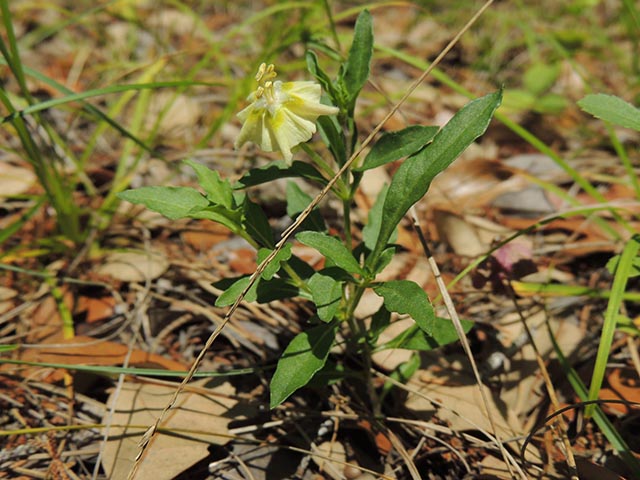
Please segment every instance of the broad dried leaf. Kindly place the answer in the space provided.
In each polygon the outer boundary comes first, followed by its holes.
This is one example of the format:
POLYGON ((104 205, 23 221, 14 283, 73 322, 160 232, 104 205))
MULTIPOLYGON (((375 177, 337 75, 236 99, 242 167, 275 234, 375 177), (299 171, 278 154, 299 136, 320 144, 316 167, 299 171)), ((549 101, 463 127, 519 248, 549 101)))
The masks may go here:
POLYGON ((347 460, 345 447, 342 443, 335 441, 326 441, 314 448, 314 451, 323 457, 311 455, 312 461, 316 464, 321 471, 333 480, 340 480, 344 479, 343 471, 344 469, 344 464, 347 460), (326 457, 337 460, 337 463, 332 463, 331 460, 327 460, 326 457))
MULTIPOLYGON (((179 398, 176 404, 159 427, 163 429, 149 446, 137 472, 137 479, 169 480, 176 477, 194 464, 208 456, 210 444, 223 445, 228 442, 228 423, 238 416, 228 412, 238 403, 232 397, 236 392, 228 382, 211 388, 206 388, 207 380, 202 380, 191 384, 179 398), (165 434, 172 432, 176 435, 165 434)), ((126 382, 115 398, 113 393, 108 403, 115 401, 115 413, 109 422, 114 425, 152 426, 179 384, 168 386, 126 382)), ((127 428, 113 426, 103 452, 102 464, 109 478, 118 479, 126 478, 140 450, 138 446, 145 429, 131 427, 127 428)))
MULTIPOLYGON (((55 338, 48 341, 51 346, 43 345, 38 349, 26 349, 21 352, 20 360, 38 362, 77 365, 121 366, 127 357, 128 349, 126 345, 85 336, 76 336, 71 339, 66 339, 55 338)), ((163 368, 169 370, 182 371, 186 370, 186 365, 166 358, 161 355, 153 354, 142 350, 134 349, 129 356, 129 365, 150 368, 163 368)))
POLYGON ((142 282, 155 279, 161 276, 167 269, 169 265, 168 261, 160 254, 148 252, 135 252, 119 252, 107 256, 105 263, 96 268, 97 274, 110 276, 115 279, 126 282, 142 282))

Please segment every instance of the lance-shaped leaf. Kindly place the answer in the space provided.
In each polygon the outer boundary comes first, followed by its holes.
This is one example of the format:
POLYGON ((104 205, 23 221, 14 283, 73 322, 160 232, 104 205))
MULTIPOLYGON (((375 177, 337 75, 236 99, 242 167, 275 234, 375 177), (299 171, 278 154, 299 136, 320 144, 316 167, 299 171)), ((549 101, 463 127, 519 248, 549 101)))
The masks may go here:
POLYGON ((577 102, 580 107, 587 112, 596 117, 616 125, 640 131, 640 109, 634 106, 620 98, 612 95, 600 94, 590 94, 577 102))
POLYGON ((399 131, 384 133, 371 149, 361 166, 354 168, 355 171, 362 171, 378 167, 414 153, 423 147, 434 138, 439 129, 439 127, 414 125, 399 131))
POLYGON ((324 233, 311 231, 306 231, 300 233, 296 236, 297 240, 306 245, 316 249, 328 259, 332 261, 337 266, 350 273, 364 275, 364 271, 352 254, 342 242, 337 238, 324 233))
POLYGON ((242 205, 242 227, 249 235, 253 239, 262 247, 271 248, 275 247, 274 234, 269 223, 267 216, 259 205, 251 201, 247 195, 242 205))
MULTIPOLYGON (((292 245, 288 243, 283 246, 283 247, 275 256, 271 262, 267 265, 261 276, 265 280, 271 280, 280 269, 282 263, 286 263, 292 256, 292 245)), ((257 263, 260 264, 264 261, 273 250, 268 248, 262 248, 258 251, 257 258, 257 263)))
POLYGON ((374 287, 374 292, 383 298, 385 306, 387 310, 401 314, 408 314, 425 333, 432 336, 434 331, 434 327, 436 320, 435 312, 427 295, 421 287, 414 282, 407 280, 396 280, 382 283, 374 287))
POLYGON ((370 66, 373 50, 373 29, 371 13, 367 10, 363 10, 358 17, 354 29, 354 37, 347 60, 344 65, 344 72, 342 79, 349 95, 350 102, 353 102, 366 82, 370 72, 370 66))
POLYGON ((172 220, 189 217, 192 212, 206 208, 209 204, 208 200, 199 192, 193 188, 185 187, 176 187, 148 186, 124 191, 119 193, 117 197, 135 204, 142 204, 151 210, 159 213, 172 220))
POLYGON ((270 407, 273 408, 279 405, 294 392, 308 383, 316 372, 323 367, 334 341, 337 328, 337 324, 328 323, 319 325, 297 335, 286 348, 278 362, 276 370, 270 384, 270 407))
POLYGON ((232 187, 228 180, 222 180, 218 172, 210 169, 204 165, 195 162, 187 159, 185 163, 191 166, 197 174, 199 183, 205 192, 208 200, 215 204, 223 206, 229 209, 234 209, 235 205, 234 203, 232 187))
MULTIPOLYGON (((428 335, 416 325, 409 328, 388 342, 377 348, 380 350, 396 348, 412 350, 429 351, 458 340, 458 336, 454 326, 451 320, 437 316, 435 319, 432 335, 428 335)), ((460 319, 465 333, 469 331, 474 323, 468 320, 460 319)))
POLYGON ((334 317, 340 305, 340 301, 342 297, 342 292, 344 281, 353 280, 344 270, 336 267, 330 267, 315 273, 309 280, 308 283, 314 303, 316 306, 318 316, 322 321, 327 322, 331 321, 334 317))
POLYGON ((474 140, 484 133, 495 111, 501 102, 502 92, 498 91, 473 101, 464 107, 439 131, 431 144, 405 160, 393 177, 384 203, 381 228, 374 251, 367 259, 368 264, 374 263, 385 247, 392 233, 410 207, 424 196, 435 176, 441 172, 455 160, 474 140))
MULTIPOLYGON (((287 214, 291 219, 296 219, 301 212, 311 203, 313 199, 299 187, 295 182, 289 181, 286 186, 287 214)), ((326 231, 326 227, 324 220, 318 209, 315 208, 300 226, 300 230, 326 231)))
POLYGON ((262 184, 283 178, 290 177, 300 177, 325 185, 327 182, 320 172, 312 165, 308 163, 298 161, 294 161, 290 167, 283 161, 275 161, 263 167, 251 169, 243 175, 244 176, 233 185, 233 189, 241 189, 262 184))

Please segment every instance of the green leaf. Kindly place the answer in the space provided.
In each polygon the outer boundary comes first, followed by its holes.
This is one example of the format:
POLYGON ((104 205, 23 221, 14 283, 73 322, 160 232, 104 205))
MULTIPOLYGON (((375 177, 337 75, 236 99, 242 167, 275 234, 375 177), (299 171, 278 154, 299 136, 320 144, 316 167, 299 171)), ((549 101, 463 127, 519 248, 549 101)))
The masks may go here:
POLYGON ((382 218, 383 205, 388 191, 388 185, 385 184, 378 194, 378 195, 373 205, 368 214, 368 220, 367 225, 362 229, 362 234, 364 245, 371 251, 374 249, 379 235, 382 218))
MULTIPOLYGON (((452 321, 448 318, 436 317, 436 321, 434 325, 432 336, 439 346, 445 345, 459 340, 458 334, 452 321)), ((460 319, 463 330, 466 334, 473 326, 474 322, 464 319, 460 319)))
POLYGON ((335 92, 333 84, 330 78, 322 69, 319 65, 317 56, 314 51, 308 50, 306 53, 305 58, 307 66, 308 71, 313 75, 320 84, 325 92, 335 101, 335 92))
MULTIPOLYGON (((413 354, 407 361, 402 363, 391 373, 390 377, 400 383, 406 383, 418 370, 421 364, 421 359, 419 355, 413 354)), ((381 397, 383 398, 394 388, 395 384, 387 380, 382 387, 381 397)))
POLYGON ((345 65, 344 73, 342 78, 352 103, 354 102, 369 76, 370 70, 370 66, 373 50, 373 34, 372 17, 368 10, 363 10, 358 17, 354 29, 354 38, 345 65))
POLYGON ((331 267, 317 272, 309 279, 308 283, 317 312, 318 317, 324 322, 328 322, 332 320, 337 312, 342 298, 343 281, 346 275, 348 277, 343 270, 335 267, 331 267))
MULTIPOLYGON (((618 264, 620 260, 620 254, 610 258, 606 265, 606 269, 613 275, 618 268, 618 264)), ((629 274, 629 278, 640 276, 640 256, 636 256, 632 261, 631 270, 629 274)))
MULTIPOLYGON (((237 279, 231 279, 233 282, 217 299, 214 306, 221 307, 228 306, 234 304, 236 300, 249 284, 250 276, 244 276, 237 279)), ((260 279, 258 278, 257 280, 247 293, 244 298, 245 301, 250 302, 256 301, 257 297, 257 289, 260 279)), ((230 279, 225 279, 224 283, 228 283, 230 279)), ((214 284, 217 286, 222 282, 214 284)))
MULTIPOLYGON (((436 317, 433 330, 433 336, 428 335, 417 326, 411 327, 380 347, 377 348, 380 350, 395 348, 422 351, 429 351, 454 342, 458 340, 458 337, 452 322, 448 319, 436 317)), ((466 320, 461 320, 462 326, 466 334, 473 326, 473 322, 466 320)))
POLYGON ((400 314, 408 314, 425 333, 433 336, 436 319, 434 310, 427 295, 421 287, 414 282, 407 280, 395 280, 382 283, 373 288, 376 294, 383 297, 385 306, 389 311, 396 312, 400 314))
POLYGON ((211 202, 225 207, 231 210, 235 208, 232 189, 228 180, 222 180, 218 172, 210 169, 204 165, 195 162, 191 160, 187 160, 184 162, 193 168, 197 175, 200 186, 204 189, 207 199, 211 202))
POLYGON ((228 210, 224 207, 215 205, 210 205, 205 208, 190 212, 188 215, 189 218, 210 220, 218 223, 229 229, 233 232, 238 233, 241 228, 241 213, 228 210))
POLYGON ((370 344, 373 345, 377 342, 379 335, 389 326, 391 317, 391 312, 382 305, 377 312, 372 315, 370 327, 368 331, 369 339, 370 344))
POLYGON ((297 335, 291 342, 285 350, 277 365, 276 370, 270 384, 270 408, 274 408, 279 405, 294 392, 308 383, 316 372, 320 370, 324 365, 334 341, 337 328, 337 324, 321 324, 297 335))
POLYGON ((538 97, 533 107, 534 111, 539 113, 556 114, 560 113, 567 107, 569 103, 566 97, 559 94, 550 93, 545 95, 538 97))
MULTIPOLYGON (((249 302, 268 303, 272 301, 295 297, 300 295, 299 290, 288 282, 286 279, 274 278, 268 281, 259 278, 249 290, 245 296, 244 301, 249 302)), ((247 286, 249 282, 250 276, 244 276, 233 279, 225 279, 214 284, 217 288, 226 289, 218 298, 214 304, 218 307, 233 305, 240 294, 247 286)))
POLYGON ((385 247, 392 233, 410 207, 425 195, 434 177, 447 167, 476 139, 484 133, 501 100, 502 92, 498 91, 470 102, 457 113, 438 133, 431 144, 405 160, 393 177, 384 204, 380 234, 373 252, 366 261, 372 265, 385 247))
POLYGON ((243 210, 242 227, 249 235, 253 239, 262 247, 271 248, 275 247, 274 234, 269 223, 268 218, 261 207, 250 200, 247 195, 243 204, 243 210))
MULTIPOLYGON (((280 251, 276 255, 269 265, 267 265, 261 276, 265 280, 269 280, 273 278, 275 274, 279 271, 283 262, 285 263, 292 257, 292 244, 286 243, 280 251)), ((262 248, 258 251, 257 258, 257 262, 258 264, 262 263, 273 250, 268 248, 262 248)))
POLYGON ((423 147, 434 138, 439 129, 439 127, 414 125, 399 131, 384 133, 375 144, 365 159, 362 165, 353 169, 355 171, 362 171, 374 168, 383 165, 414 153, 423 147))
POLYGON ((347 160, 346 156, 345 143, 346 142, 342 128, 341 128, 335 115, 329 116, 320 116, 316 121, 322 138, 327 145, 334 158, 339 165, 343 165, 347 160))
POLYGON ((294 161, 292 165, 288 166, 284 161, 277 161, 269 164, 263 167, 252 169, 245 173, 241 179, 232 186, 235 190, 258 185, 283 178, 292 177, 301 177, 311 181, 316 182, 322 185, 326 185, 327 181, 317 169, 308 163, 298 161, 294 161))
POLYGON ((541 62, 537 62, 530 66, 524 73, 523 80, 524 88, 529 92, 537 96, 547 92, 554 84, 557 80, 560 72, 560 64, 549 64, 541 62))
POLYGON ((300 296, 301 292, 296 286, 292 285, 288 279, 275 277, 268 281, 261 281, 258 286, 256 291, 257 297, 257 302, 263 304, 271 302, 300 296))
POLYGON ((305 231, 296 235, 297 240, 306 245, 316 249, 328 259, 335 263, 334 264, 350 273, 364 275, 364 271, 352 254, 342 242, 337 238, 321 232, 305 231))
MULTIPOLYGON (((287 214, 290 218, 294 219, 313 201, 312 197, 307 194, 295 183, 290 181, 291 182, 287 182, 286 190, 287 206, 287 214)), ((326 227, 322 216, 318 210, 314 209, 301 225, 300 230, 326 231, 326 227)))
MULTIPOLYGON (((375 274, 382 272, 387 265, 389 265, 393 258, 396 253, 397 248, 394 244, 390 247, 385 249, 379 256, 376 262, 372 267, 372 273, 375 274)), ((397 232, 394 232, 392 239, 395 237, 397 232)))
MULTIPOLYGON (((635 234, 626 244, 622 252, 615 271, 611 291, 604 317, 604 321, 590 384, 588 400, 597 400, 605 374, 615 332, 617 320, 623 300, 629 277, 633 269, 633 261, 640 251, 640 234, 635 234)), ((585 410, 585 415, 588 419, 593 415, 596 405, 588 405, 585 410)))
POLYGON ((582 109, 595 117, 619 126, 640 131, 640 110, 636 107, 616 96, 604 94, 590 94, 577 102, 582 109))
POLYGON ((208 206, 209 202, 201 193, 194 189, 189 187, 176 187, 151 186, 128 190, 118 193, 118 197, 135 204, 142 204, 151 210, 159 213, 172 220, 181 218, 190 217, 190 213, 204 208, 208 206))

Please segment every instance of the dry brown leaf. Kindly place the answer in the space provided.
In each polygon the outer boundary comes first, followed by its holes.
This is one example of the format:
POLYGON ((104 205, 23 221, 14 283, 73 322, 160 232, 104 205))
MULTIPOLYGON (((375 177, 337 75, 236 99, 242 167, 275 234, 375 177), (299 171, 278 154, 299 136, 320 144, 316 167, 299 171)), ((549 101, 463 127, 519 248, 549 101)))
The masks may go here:
POLYGON ((216 223, 209 221, 200 220, 189 226, 181 235, 182 241, 186 244, 199 251, 208 251, 219 243, 229 239, 230 233, 228 229, 216 223))
POLYGON ((159 116, 161 116, 159 127, 159 133, 165 141, 173 139, 180 139, 189 133, 194 128, 202 114, 198 101, 184 95, 175 95, 173 92, 163 91, 152 97, 149 107, 145 128, 150 131, 154 126, 159 116))
POLYGON ((149 252, 135 251, 113 253, 107 256, 104 263, 97 268, 97 273, 101 275, 106 275, 118 280, 126 282, 142 282, 155 279, 159 277, 167 270, 169 263, 161 254, 149 252))
POLYGON ((438 231, 439 237, 448 243, 448 244, 455 253, 462 256, 475 257, 484 253, 489 249, 489 245, 485 244, 480 238, 475 228, 459 216, 440 210, 435 213, 436 223, 438 231))
POLYGON ((12 289, 0 286, 0 314, 2 314, 14 307, 14 300, 17 296, 18 292, 12 289))
MULTIPOLYGON (((602 388, 599 393, 599 398, 603 400, 621 400, 631 402, 640 403, 640 387, 637 380, 637 374, 632 370, 624 370, 620 368, 614 368, 607 376, 607 382, 611 388, 602 388)), ((629 415, 631 412, 631 408, 623 404, 615 403, 605 404, 602 407, 608 412, 614 412, 624 415, 629 415)))
MULTIPOLYGON (((471 373, 459 373, 455 379, 450 378, 444 379, 429 370, 419 370, 409 383, 410 388, 422 395, 410 393, 405 406, 420 417, 426 416, 430 417, 437 411, 437 415, 440 420, 447 422, 454 431, 461 431, 481 429, 488 432, 492 432, 492 428, 485 411, 479 390, 471 373), (436 407, 428 398, 433 399, 443 404, 443 408, 436 407)), ((489 407, 499 433, 502 437, 509 436, 516 436, 522 432, 514 432, 502 411, 503 405, 498 406, 494 397, 488 388, 483 387, 489 400, 489 407)))
MULTIPOLYGON (((192 383, 188 391, 182 393, 173 409, 168 413, 160 426, 163 430, 150 444, 139 466, 135 479, 170 480, 207 456, 209 444, 224 445, 229 441, 227 424, 238 416, 229 412, 238 402, 232 398, 236 390, 227 382, 207 388, 208 379, 192 383)), ((126 382, 115 398, 115 413, 111 421, 110 434, 103 453, 102 464, 109 478, 126 479, 140 450, 138 445, 147 427, 152 425, 177 388, 178 384, 168 386, 126 382), (120 425, 132 426, 127 428, 120 425)), ((114 399, 115 391, 109 399, 109 405, 114 399)))
POLYGON ((509 480, 513 478, 507 465, 503 459, 488 455, 480 462, 481 473, 494 480, 509 480))
POLYGON ((346 462, 346 451, 344 445, 338 442, 325 441, 313 450, 323 457, 312 455, 311 458, 321 471, 334 480, 341 480, 345 478, 342 472, 344 468, 343 463, 346 462), (334 463, 324 457, 329 457, 341 463, 334 463))
POLYGON ((95 297, 83 296, 79 296, 76 312, 81 313, 86 311, 86 316, 85 321, 88 323, 92 323, 107 319, 113 315, 116 304, 116 299, 112 296, 95 297))
MULTIPOLYGON (((430 401, 412 393, 408 398, 407 407, 415 411, 433 413, 436 409, 438 418, 449 421, 453 430, 468 430, 476 428, 469 421, 490 432, 491 428, 485 412, 478 388, 470 371, 454 373, 445 376, 437 375, 430 370, 419 370, 411 382, 411 386, 427 396, 444 404, 446 408, 434 408, 430 401)), ((490 400, 491 412, 497 425, 499 434, 503 435, 516 436, 528 433, 529 414, 542 399, 541 393, 545 388, 539 372, 532 347, 527 344, 518 351, 511 359, 511 364, 521 367, 510 369, 500 377, 503 387, 496 398, 489 389, 484 389, 490 400)), ((578 326, 570 321, 551 318, 549 322, 555 337, 565 355, 571 355, 582 337, 578 326)), ((540 313, 527 319, 537 346, 544 360, 549 359, 554 351, 544 323, 544 312, 540 313)), ((498 327, 507 346, 523 334, 523 326, 514 318, 509 320, 503 319, 505 326, 498 327)), ((460 363, 468 366, 468 360, 460 358, 460 363)), ((530 453, 535 456, 533 449, 530 453)))
MULTIPOLYGON (((37 349, 27 349, 21 352, 20 359, 25 361, 66 364, 71 366, 80 365, 118 366, 123 364, 127 354, 127 346, 119 343, 98 340, 91 337, 77 336, 72 339, 56 339, 56 344, 37 349)), ((131 352, 128 365, 146 368, 161 368, 169 370, 183 371, 187 369, 185 365, 162 356, 135 349, 131 352)), ((47 377, 51 381, 61 377, 62 373, 59 371, 47 377)), ((21 370, 22 375, 26 374, 26 370, 21 370)))
POLYGON ((32 170, 25 168, 9 164, 4 162, 0 162, 0 197, 6 197, 25 193, 34 184, 36 177, 32 170))

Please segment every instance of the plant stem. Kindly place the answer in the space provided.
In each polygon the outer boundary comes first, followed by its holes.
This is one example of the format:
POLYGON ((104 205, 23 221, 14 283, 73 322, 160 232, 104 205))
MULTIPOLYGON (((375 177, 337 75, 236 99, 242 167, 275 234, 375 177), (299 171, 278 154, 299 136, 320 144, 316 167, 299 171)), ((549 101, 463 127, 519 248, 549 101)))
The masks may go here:
POLYGON ((344 242, 349 251, 352 251, 352 245, 351 222, 350 218, 351 206, 351 201, 348 199, 343 199, 342 204, 343 202, 343 206, 344 234, 345 238, 344 242))

